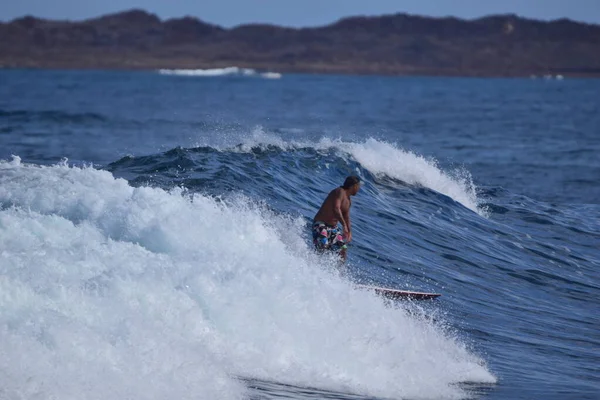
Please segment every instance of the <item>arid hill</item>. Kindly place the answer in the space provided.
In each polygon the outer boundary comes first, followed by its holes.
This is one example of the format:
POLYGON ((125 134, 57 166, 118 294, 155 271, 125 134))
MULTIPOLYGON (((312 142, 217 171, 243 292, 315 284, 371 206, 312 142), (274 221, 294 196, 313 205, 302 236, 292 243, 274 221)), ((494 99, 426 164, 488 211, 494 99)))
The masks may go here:
POLYGON ((553 74, 587 76, 600 76, 600 25, 585 24, 564 19, 548 22, 525 19, 512 15, 501 15, 472 20, 452 18, 432 18, 400 14, 376 17, 351 17, 323 27, 296 29, 268 25, 250 24, 227 29, 190 17, 162 21, 156 16, 139 9, 78 22, 44 20, 31 17, 23 17, 0 25, 0 65, 7 67, 129 69, 244 67, 283 72, 318 72, 481 76, 521 76, 553 74))

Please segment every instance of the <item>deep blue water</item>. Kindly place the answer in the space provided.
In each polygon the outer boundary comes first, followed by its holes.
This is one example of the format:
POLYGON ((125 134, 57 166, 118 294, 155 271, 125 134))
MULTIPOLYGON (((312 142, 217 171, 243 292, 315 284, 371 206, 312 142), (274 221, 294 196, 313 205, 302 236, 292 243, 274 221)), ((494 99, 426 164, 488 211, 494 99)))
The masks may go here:
POLYGON ((0 70, 0 365, 0 391, 4 397, 161 398, 379 398, 600 399, 600 80, 473 79, 286 75, 277 80, 257 76, 167 76, 152 72, 36 71, 0 70), (325 195, 352 173, 365 181, 352 206, 353 241, 345 274, 339 276, 333 259, 312 253, 308 226, 325 195), (352 286, 353 280, 396 288, 439 292, 443 296, 430 302, 392 304, 352 286))

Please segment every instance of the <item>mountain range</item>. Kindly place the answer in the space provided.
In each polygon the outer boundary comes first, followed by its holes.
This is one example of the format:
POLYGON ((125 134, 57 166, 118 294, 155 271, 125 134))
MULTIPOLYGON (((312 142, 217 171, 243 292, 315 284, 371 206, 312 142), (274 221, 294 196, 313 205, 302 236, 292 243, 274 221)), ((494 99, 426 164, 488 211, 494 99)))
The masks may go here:
POLYGON ((582 23, 569 20, 541 21, 522 18, 515 15, 495 15, 472 20, 465 20, 452 17, 437 18, 400 14, 371 17, 360 16, 345 18, 326 26, 306 28, 293 28, 262 24, 248 24, 227 29, 192 17, 164 20, 143 10, 131 10, 82 21, 64 21, 46 20, 28 16, 0 24, 0 66, 12 68, 143 69, 199 69, 235 66, 267 71, 369 74, 390 74, 468 76, 522 76, 539 75, 600 76, 600 25, 582 23))

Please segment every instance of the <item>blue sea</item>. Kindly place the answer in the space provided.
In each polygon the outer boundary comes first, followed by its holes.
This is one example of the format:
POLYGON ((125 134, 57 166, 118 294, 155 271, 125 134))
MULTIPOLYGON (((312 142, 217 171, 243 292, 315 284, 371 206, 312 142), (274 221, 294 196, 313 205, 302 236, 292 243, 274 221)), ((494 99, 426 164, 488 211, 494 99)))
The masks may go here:
POLYGON ((236 68, 210 71, 86 71, 0 70, 0 397, 4 399, 269 399, 600 399, 600 79, 498 79, 265 74, 236 68), (364 183, 351 208, 353 235, 346 266, 340 267, 334 255, 313 252, 309 226, 324 197, 349 175, 359 175, 364 183), (431 301, 390 301, 356 284, 441 293, 431 301))

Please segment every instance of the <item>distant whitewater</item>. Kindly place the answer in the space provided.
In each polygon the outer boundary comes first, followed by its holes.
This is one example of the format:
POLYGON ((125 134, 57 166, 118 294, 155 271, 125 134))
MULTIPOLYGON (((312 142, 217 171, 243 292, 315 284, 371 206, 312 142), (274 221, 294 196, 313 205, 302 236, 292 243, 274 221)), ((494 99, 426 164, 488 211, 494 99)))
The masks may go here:
POLYGON ((224 68, 204 69, 160 69, 158 72, 163 75, 191 76, 200 77, 238 76, 259 77, 267 79, 281 79, 282 74, 275 72, 259 72, 253 69, 234 67, 228 67, 224 68))

